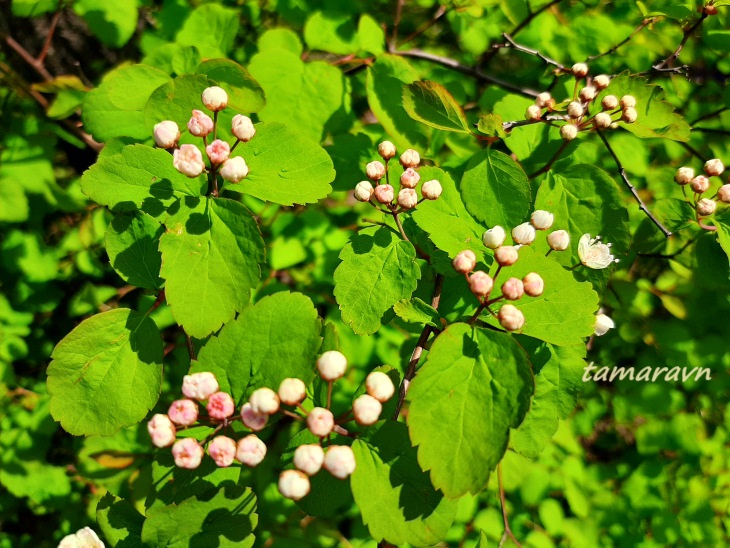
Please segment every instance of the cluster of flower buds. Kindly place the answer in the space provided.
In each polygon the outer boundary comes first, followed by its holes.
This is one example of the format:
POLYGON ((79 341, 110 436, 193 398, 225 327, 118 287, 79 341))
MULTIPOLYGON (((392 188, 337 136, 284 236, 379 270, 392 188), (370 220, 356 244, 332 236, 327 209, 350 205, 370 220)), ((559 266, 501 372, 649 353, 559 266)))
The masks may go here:
POLYGON ((728 178, 727 183, 723 184, 721 178, 721 185, 714 196, 710 198, 701 197, 711 188, 711 177, 721 177, 725 169, 723 162, 719 159, 710 159, 704 165, 704 174, 696 175, 694 169, 690 167, 680 167, 675 174, 675 182, 681 185, 686 196, 686 186, 689 185, 695 194, 695 197, 693 205, 697 213, 698 218, 712 215, 715 211, 719 203, 730 204, 730 178, 728 178))
POLYGON ((381 204, 385 205, 391 212, 397 213, 414 209, 423 200, 437 200, 443 191, 439 180, 429 180, 421 184, 421 200, 416 190, 421 178, 418 169, 420 162, 420 156, 418 152, 412 149, 405 150, 400 156, 400 164, 403 168, 399 181, 399 191, 396 197, 394 188, 390 183, 391 171, 390 160, 396 156, 397 152, 395 145, 388 141, 383 141, 378 146, 378 152, 385 162, 374 161, 367 164, 366 169, 368 180, 362 181, 356 185, 354 193, 357 200, 363 202, 369 202, 379 209, 372 201, 373 199, 381 204))
MULTIPOLYGON (((239 114, 233 117, 231 130, 237 141, 232 146, 226 141, 216 138, 217 114, 228 106, 228 95, 221 87, 214 86, 204 89, 202 95, 202 104, 215 114, 213 118, 201 110, 193 110, 187 125, 188 132, 193 136, 202 138, 210 166, 209 170, 215 178, 219 174, 226 181, 237 184, 249 174, 249 168, 242 156, 229 157, 231 152, 240 142, 248 142, 253 138, 256 132, 252 121, 249 117, 239 114), (213 140, 208 144, 208 137, 213 133, 213 140)), ((156 145, 161 148, 173 150, 173 165, 181 173, 189 177, 197 177, 208 169, 198 146, 191 144, 177 145, 181 135, 177 125, 174 121, 166 120, 154 125, 153 136, 156 145)))

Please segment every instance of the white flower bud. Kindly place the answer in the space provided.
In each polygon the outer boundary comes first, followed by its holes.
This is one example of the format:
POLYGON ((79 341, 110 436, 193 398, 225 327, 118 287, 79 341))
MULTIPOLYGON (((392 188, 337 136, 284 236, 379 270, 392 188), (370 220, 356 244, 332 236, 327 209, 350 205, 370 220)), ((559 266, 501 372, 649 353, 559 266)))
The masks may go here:
POLYGON ((495 250, 494 255, 495 259, 500 266, 510 266, 516 263, 519 257, 518 252, 516 248, 512 246, 501 246, 495 250))
POLYGON ((368 178, 377 181, 383 178, 386 172, 385 167, 382 162, 378 161, 374 161, 366 164, 366 171, 368 178))
POLYGON ((279 398, 281 402, 287 405, 294 406, 302 402, 306 397, 306 385, 301 379, 295 378, 285 378, 280 384, 278 391, 279 398))
POLYGON ((205 113, 199 110, 192 110, 192 116, 187 125, 189 132, 193 135, 199 137, 204 137, 213 132, 214 126, 213 120, 205 113))
POLYGON ((105 548, 104 543, 99 538, 97 534, 89 527, 85 527, 73 534, 67 535, 62 539, 57 548, 105 548))
POLYGON ((505 304, 500 309, 498 313, 498 319, 502 327, 509 331, 515 331, 519 330, 524 326, 525 320, 523 313, 513 305, 509 304, 505 304))
POLYGON ((377 185, 374 190, 374 195, 377 201, 383 204, 391 204, 395 196, 394 190, 392 186, 388 184, 383 185, 377 185))
POLYGON ((285 470, 279 475, 278 488, 280 493, 286 498, 296 501, 300 500, 310 492, 311 486, 309 479, 305 474, 298 470, 285 470))
POLYGON ((210 110, 216 112, 223 110, 228 105, 228 95, 223 89, 217 86, 213 86, 205 89, 202 94, 202 103, 210 110))
POLYGON ((153 129, 153 137, 156 145, 161 148, 167 149, 173 147, 180 137, 180 132, 177 124, 173 121, 166 120, 155 125, 153 129))
POLYGON ((421 189, 422 195, 425 199, 434 200, 438 199, 442 192, 442 186, 438 180, 432 180, 424 182, 421 189))
POLYGON ((354 454, 352 450, 349 446, 340 446, 334 445, 329 447, 325 455, 324 466, 333 476, 340 479, 344 479, 350 476, 356 470, 356 463, 354 454))
POLYGON ((718 191, 717 196, 720 201, 724 203, 730 203, 730 184, 726 184, 721 186, 718 191))
POLYGON ((317 366, 320 376, 327 381, 333 381, 342 377, 346 371, 347 365, 347 359, 341 352, 334 350, 323 352, 323 354, 317 359, 317 366))
POLYGON ((570 236, 568 232, 564 230, 558 230, 549 234, 547 239, 549 245, 553 250, 558 251, 562 251, 566 250, 569 246, 570 242, 570 236))
POLYGON ((320 445, 312 444, 305 444, 297 447, 294 453, 293 459, 293 463, 296 468, 304 473, 308 476, 312 476, 318 473, 322 467, 325 457, 324 451, 320 445))
POLYGON ((630 108, 635 108, 636 106, 636 100, 633 96, 629 95, 623 95, 620 100, 620 104, 623 109, 630 108))
POLYGON ((175 442, 172 448, 172 453, 174 460, 176 466, 187 469, 196 469, 201 463, 204 453, 203 447, 193 438, 185 438, 175 442))
POLYGON ((378 152, 383 159, 387 161, 392 158, 396 155, 396 147, 392 142, 388 141, 382 141, 378 146, 378 152))
POLYGON ((527 245, 531 244, 534 240, 536 235, 535 227, 531 223, 527 222, 528 223, 523 223, 513 228, 512 233, 512 238, 514 242, 518 244, 527 245))
POLYGON ((580 90, 579 94, 579 98, 584 102, 589 102, 593 100, 597 95, 597 91, 595 87, 591 86, 586 86, 580 90))
POLYGON ((499 247, 504 243, 506 236, 505 229, 498 225, 496 225, 484 232, 482 239, 483 242, 486 247, 491 249, 495 249, 499 247))
POLYGON ((617 97, 613 95, 606 95, 602 100, 601 104, 603 109, 608 111, 609 110, 614 110, 619 106, 619 101, 617 97))
POLYGON ((552 225, 554 221, 554 215, 548 211, 542 210, 535 210, 531 216, 531 223, 534 228, 538 230, 545 230, 549 229, 552 225))
POLYGON ((198 177, 204 171, 205 167, 200 150, 194 145, 188 144, 184 144, 174 151, 173 156, 173 166, 181 173, 191 178, 198 177))
POLYGON ((263 461, 267 453, 267 448, 264 442, 254 434, 251 434, 238 441, 236 448, 235 459, 245 465, 251 467, 255 467, 263 461))
POLYGON ((501 289, 503 296, 508 300, 518 300, 523 296, 524 292, 524 286, 522 280, 512 277, 505 281, 502 286, 501 289))
POLYGON ((419 166, 420 162, 420 156, 418 152, 412 149, 408 149, 402 153, 400 157, 400 161, 401 165, 405 168, 415 168, 419 166))
POLYGON ((602 129, 609 128, 612 123, 612 119, 611 115, 605 112, 599 112, 594 117, 594 121, 597 128, 602 129))
POLYGON ((400 183, 402 188, 415 188, 420 180, 420 174, 412 168, 407 168, 403 173, 400 178, 400 183))
POLYGON ((182 392, 186 397, 200 401, 207 400, 210 396, 219 391, 219 385, 214 374, 210 372, 201 372, 183 376, 182 392))
POLYGON ((575 77, 580 79, 584 77, 588 74, 589 68, 587 64, 583 63, 575 63, 572 67, 572 72, 575 77))
POLYGON ((224 436, 216 436, 208 443, 208 452, 218 467, 229 467, 233 462, 236 456, 236 442, 231 438, 224 436))
POLYGON ((397 201, 400 206, 405 209, 412 209, 417 205, 418 201, 418 195, 414 189, 406 188, 402 188, 399 192, 397 201))
POLYGON ((382 403, 375 398, 367 394, 363 394, 354 400, 352 408, 355 420, 358 424, 365 426, 369 426, 376 423, 378 420, 382 411, 382 403))
POLYGON ((576 125, 570 124, 564 124, 560 129, 560 135, 565 141, 569 141, 574 140, 578 133, 578 129, 576 125))
POLYGON ((329 435, 332 431, 334 427, 334 418, 332 413, 327 409, 319 407, 315 407, 309 412, 306 420, 308 428, 315 436, 323 438, 329 435))
POLYGON ((527 109, 525 115, 525 120, 531 120, 535 121, 540 119, 542 115, 542 108, 537 105, 530 105, 527 109))
POLYGON ((704 169, 705 173, 709 176, 720 176, 724 171, 724 165, 720 159, 715 158, 707 161, 704 165, 704 169))
POLYGON ((161 448, 170 446, 175 442, 176 436, 176 430, 174 425, 168 416, 163 414, 155 414, 147 425, 148 431, 154 446, 161 448))
POLYGON ((691 187, 696 194, 701 194, 708 190, 710 183, 709 178, 703 175, 698 175, 693 179, 691 183, 691 187))
POLYGON ((226 181, 234 183, 238 183, 248 175, 249 169, 243 157, 237 156, 236 157, 230 158, 224 162, 220 170, 221 177, 226 181))
POLYGON ((594 326, 594 334, 597 336, 602 336, 606 334, 608 330, 614 328, 615 324, 611 318, 607 314, 600 313, 596 315, 594 326))
POLYGON ((469 277, 469 286, 472 293, 478 297, 484 297, 490 293, 493 287, 493 280, 487 273, 480 271, 472 273, 469 277))
POLYGON ((638 114, 635 108, 631 107, 627 107, 622 111, 622 115, 621 119, 626 123, 633 123, 637 120, 638 114))
POLYGON ((464 250, 458 254, 452 261, 452 265, 455 271, 464 274, 470 272, 475 268, 476 264, 476 256, 474 252, 470 250, 464 250))
POLYGON ((361 181, 356 185, 354 193, 355 197, 358 201, 364 202, 368 202, 372 197, 375 191, 372 185, 369 181, 361 181))
POLYGON ((540 108, 544 108, 549 107, 552 101, 551 93, 547 92, 543 92, 538 94, 535 101, 536 106, 540 108))
POLYGON ((543 294, 544 288, 544 281, 540 275, 535 272, 530 272, 524 277, 522 281, 525 294, 532 297, 537 297, 543 294))
POLYGON ((697 212, 700 216, 707 216, 713 214, 715 211, 717 203, 713 200, 705 198, 698 201, 696 208, 697 212))
POLYGON ((610 83, 610 76, 603 74, 605 75, 598 75, 593 79, 592 84, 598 91, 602 90, 608 87, 610 83))
POLYGON ((570 117, 575 119, 579 118, 584 115, 585 110, 583 106, 580 102, 574 101, 569 104, 567 108, 567 112, 570 117))
POLYGON ((242 406, 241 413, 242 421, 244 425, 254 431, 260 431, 265 427, 268 421, 268 415, 256 412, 248 401, 242 406))
POLYGON ((680 167, 677 171, 674 178, 675 182, 681 185, 685 185, 691 183, 695 176, 695 170, 690 167, 680 167))
POLYGON ((389 376, 385 373, 378 371, 372 371, 367 377, 365 383, 367 393, 382 403, 387 401, 395 394, 395 387, 389 376))
POLYGON ((271 389, 266 387, 262 387, 254 391, 249 398, 249 402, 255 412, 270 415, 276 413, 279 409, 280 404, 278 394, 271 389))
POLYGON ((253 122, 249 117, 240 114, 236 114, 232 120, 232 133, 239 141, 248 142, 253 138, 256 132, 253 122))

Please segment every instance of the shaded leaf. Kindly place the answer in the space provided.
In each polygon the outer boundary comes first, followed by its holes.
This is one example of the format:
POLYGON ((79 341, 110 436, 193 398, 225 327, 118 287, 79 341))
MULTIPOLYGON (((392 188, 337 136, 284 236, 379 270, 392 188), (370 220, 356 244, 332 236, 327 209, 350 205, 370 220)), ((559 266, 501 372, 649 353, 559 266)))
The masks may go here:
POLYGON ((418 81, 403 86, 403 106, 410 116, 414 119, 435 128, 445 130, 470 134, 471 130, 463 110, 446 88, 436 82, 430 81, 418 81))

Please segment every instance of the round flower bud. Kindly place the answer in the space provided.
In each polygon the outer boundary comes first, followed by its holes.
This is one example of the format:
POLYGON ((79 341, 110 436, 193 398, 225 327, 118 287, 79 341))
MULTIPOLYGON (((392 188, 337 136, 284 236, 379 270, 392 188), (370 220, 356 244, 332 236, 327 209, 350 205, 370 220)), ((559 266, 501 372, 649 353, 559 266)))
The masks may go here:
POLYGON ((623 109, 630 108, 635 108, 636 106, 636 100, 633 96, 629 95, 623 95, 620 100, 620 104, 623 109))
POLYGON ((236 442, 231 438, 224 436, 217 436, 212 439, 208 445, 208 452, 218 467, 227 467, 232 464, 236 456, 237 451, 236 442))
MULTIPOLYGON (((515 243, 524 245, 528 245, 532 243, 535 239, 536 235, 535 227, 530 223, 523 223, 513 228, 512 233, 512 238, 515 243)), ((548 215, 553 216, 548 213, 548 215)))
POLYGON ((245 426, 254 431, 260 431, 265 427, 268 421, 268 415, 256 412, 248 401, 242 406, 241 413, 242 422, 245 426))
POLYGON ((175 426, 168 416, 163 414, 155 414, 147 424, 148 431, 154 446, 161 448, 170 446, 175 442, 176 434, 175 426))
POLYGON ((376 423, 378 420, 382 411, 382 403, 375 398, 367 394, 364 394, 355 399, 352 407, 355 420, 358 424, 365 426, 369 426, 376 423))
POLYGON ((405 209, 412 209, 417 205, 418 201, 418 196, 415 190, 408 188, 404 188, 399 191, 398 197, 397 201, 400 206, 405 209))
POLYGON ((613 95, 607 95, 603 97, 601 104, 603 109, 608 111, 609 110, 614 110, 619 106, 619 101, 617 97, 613 95))
POLYGON ((377 201, 383 204, 391 204, 395 196, 394 190, 392 186, 388 184, 383 185, 377 185, 374 190, 374 195, 377 201))
POLYGON ((535 101, 536 106, 540 108, 544 108, 549 107, 552 101, 551 93, 547 92, 543 92, 538 94, 535 101))
POLYGON ((382 162, 378 161, 374 161, 366 164, 366 173, 369 178, 376 181, 380 180, 384 177, 386 172, 385 167, 382 162))
POLYGON ((219 385, 214 374, 209 372, 201 372, 183 376, 182 392, 186 397, 200 401, 207 400, 210 396, 219 391, 219 385))
POLYGON ((501 290, 504 297, 508 300, 518 300, 523 296, 524 292, 524 287, 523 283, 520 279, 512 277, 505 281, 502 285, 501 290))
POLYGON ((602 336, 606 334, 608 330, 614 328, 615 324, 611 318, 607 314, 600 313, 596 315, 594 326, 594 334, 597 336, 602 336))
POLYGON ((602 129, 608 128, 612 125, 612 120, 611 115, 605 112, 599 112, 594 117, 594 121, 597 128, 602 129))
POLYGON ((204 453, 203 447, 193 438, 185 438, 175 442, 172 448, 172 453, 174 460, 176 466, 187 469, 196 469, 201 463, 204 453))
POLYGON ((395 393, 395 387, 389 376, 385 373, 378 371, 372 371, 367 377, 365 383, 367 393, 382 403, 384 403, 390 399, 395 393))
POLYGON ((178 125, 173 121, 166 120, 155 125, 153 129, 153 137, 156 145, 161 148, 167 149, 173 147, 179 139, 180 135, 178 125))
POLYGON ((545 230, 549 229, 552 225, 554 220, 554 215, 548 211, 542 210, 535 210, 531 216, 531 223, 534 228, 538 230, 545 230))
POLYGON ((583 106, 580 102, 574 101, 569 104, 567 108, 567 112, 570 117, 575 119, 579 118, 584 115, 585 110, 583 106))
POLYGON ((307 426, 314 435, 321 438, 328 436, 332 431, 334 427, 334 418, 332 413, 327 409, 319 407, 315 407, 309 412, 306 420, 307 426))
POLYGON ((89 527, 85 527, 75 533, 67 535, 62 539, 57 548, 105 548, 104 543, 99 538, 97 534, 89 527))
POLYGON ((476 264, 476 256, 474 252, 470 250, 464 250, 456 255, 452 262, 452 265, 455 271, 464 274, 470 272, 475 268, 476 264))
POLYGON ((325 457, 325 453, 321 446, 313 444, 305 444, 297 447, 294 453, 293 459, 293 463, 296 468, 304 473, 308 476, 312 476, 318 473, 322 467, 325 457))
POLYGON ((695 176, 695 169, 688 167, 680 167, 677 171, 674 178, 675 182, 681 185, 685 185, 691 183, 695 176))
POLYGON ((570 242, 570 236, 568 232, 564 230, 558 230, 549 234, 547 239, 549 245, 553 250, 558 251, 562 251, 566 250, 569 246, 570 242))
POLYGON ((334 350, 323 352, 323 354, 317 359, 317 366, 320 376, 327 381, 333 381, 342 377, 346 371, 347 365, 347 359, 341 352, 334 350))
POLYGON ((415 168, 419 166, 420 162, 420 156, 418 152, 412 149, 408 149, 402 153, 400 157, 400 161, 401 165, 405 168, 415 168))
POLYGON ((206 406, 209 416, 214 419, 221 420, 227 419, 233 415, 235 409, 235 405, 233 399, 228 393, 222 392, 217 392, 209 398, 206 406))
POLYGON ((249 398, 252 408, 256 412, 271 415, 275 413, 279 410, 279 398, 276 392, 271 389, 266 387, 262 387, 254 391, 249 398))
POLYGON ((584 77, 588 74, 589 68, 587 64, 583 63, 575 63, 572 67, 572 72, 575 77, 580 79, 584 77))
POLYGON ((542 108, 537 105, 530 105, 527 109, 525 115, 525 119, 528 120, 536 121, 540 119, 542 115, 542 108))
POLYGON ((730 203, 730 184, 725 184, 718 189, 717 197, 721 202, 726 203, 730 203))
POLYGON ((223 110, 228 105, 228 95, 223 89, 217 86, 213 86, 205 89, 202 94, 202 102, 210 111, 217 112, 223 110))
POLYGON ((298 470, 286 470, 280 473, 278 484, 279 492, 285 497, 292 500, 297 501, 303 498, 310 492, 311 486, 310 482, 307 476, 298 470))
POLYGON ((510 266, 516 263, 519 257, 518 251, 515 247, 511 246, 501 246, 495 250, 494 255, 495 259, 500 266, 510 266))
POLYGON ((188 122, 187 127, 191 134, 198 137, 204 137, 213 132, 214 126, 213 120, 205 113, 199 110, 192 110, 192 116, 188 122))
POLYGON ((355 197, 358 201, 364 202, 368 202, 372 197, 374 193, 374 189, 372 185, 369 181, 361 181, 356 185, 354 193, 355 197))
POLYGON ((716 6, 712 4, 709 4, 702 6, 701 10, 708 16, 717 15, 719 11, 717 7, 718 6, 716 6))
POLYGON ((478 297, 484 297, 490 293, 493 287, 493 280, 487 273, 480 271, 472 273, 469 277, 469 286, 472 293, 478 297))
POLYGON ((236 445, 235 458, 244 465, 251 467, 255 467, 263 461, 267 453, 267 448, 264 442, 254 434, 251 434, 239 440, 236 445))
POLYGON ((303 401, 306 397, 306 385, 301 379, 295 378, 286 378, 281 383, 279 387, 278 394, 280 401, 285 404, 292 406, 297 405, 303 401))
POLYGON ((525 295, 526 294, 532 297, 538 297, 543 293, 544 289, 544 281, 540 275, 534 272, 529 272, 522 280, 525 295))
POLYGON ((173 166, 181 173, 191 178, 198 177, 204 171, 205 167, 200 150, 195 145, 187 144, 182 144, 180 148, 175 150, 173 154, 173 166))
POLYGON ((248 175, 249 169, 243 157, 238 156, 228 159, 224 162, 220 170, 221 177, 226 181, 234 183, 238 183, 248 175))
POLYGON ((519 309, 514 306, 509 304, 505 304, 500 309, 498 313, 498 319, 502 327, 509 331, 516 331, 522 328, 525 322, 524 314, 519 309))
POLYGON ((329 447, 325 455, 324 466, 333 476, 339 479, 344 479, 350 476, 356 470, 356 463, 354 454, 352 450, 349 446, 338 446, 334 445, 329 447))
POLYGON ((610 83, 610 76, 603 74, 605 75, 599 75, 594 78, 591 84, 599 91, 607 88, 610 83))
POLYGON ((210 160, 212 165, 217 165, 222 163, 228 159, 230 152, 230 147, 228 143, 220 139, 216 139, 206 147, 206 152, 210 160))
POLYGON ((584 102, 589 102, 593 100, 597 95, 597 91, 595 87, 591 86, 586 86, 580 90, 579 94, 579 98, 584 102))
POLYGON ((400 178, 401 187, 406 188, 415 188, 420 180, 420 174, 412 168, 407 168, 403 173, 400 178))
POLYGON ((701 194, 708 190, 710 183, 709 178, 703 175, 699 175, 693 178, 691 183, 691 187, 696 194, 701 194))
POLYGON ((631 107, 626 107, 622 112, 621 120, 627 123, 634 123, 638 116, 636 109, 631 107))
POLYGON ((236 114, 232 120, 232 133, 239 141, 248 142, 253 138, 256 132, 255 128, 252 121, 249 117, 240 114, 236 114))
POLYGON ((704 169, 705 173, 709 176, 720 176, 724 171, 724 165, 720 159, 715 158, 707 161, 704 165, 704 169))
POLYGON ((578 129, 576 125, 570 124, 564 124, 560 129, 560 135, 565 141, 569 141, 574 140, 578 133, 578 129))
POLYGON ((185 426, 189 426, 193 424, 197 421, 199 411, 197 403, 189 399, 181 399, 173 402, 169 408, 168 415, 171 421, 178 425, 185 426))
POLYGON ((705 198, 698 201, 696 208, 697 212, 700 216, 707 216, 713 214, 716 208, 717 203, 713 200, 705 198))
POLYGON ((421 189, 422 195, 425 199, 434 200, 438 199, 442 192, 442 186, 438 180, 432 180, 424 182, 421 189))
POLYGON ((484 232, 482 239, 483 242, 486 247, 491 249, 495 249, 499 247, 504 243, 506 236, 505 230, 499 225, 495 225, 495 226, 488 230, 484 232))
POLYGON ((378 152, 383 159, 387 161, 392 158, 396 155, 396 147, 392 142, 388 141, 382 141, 378 146, 378 152))

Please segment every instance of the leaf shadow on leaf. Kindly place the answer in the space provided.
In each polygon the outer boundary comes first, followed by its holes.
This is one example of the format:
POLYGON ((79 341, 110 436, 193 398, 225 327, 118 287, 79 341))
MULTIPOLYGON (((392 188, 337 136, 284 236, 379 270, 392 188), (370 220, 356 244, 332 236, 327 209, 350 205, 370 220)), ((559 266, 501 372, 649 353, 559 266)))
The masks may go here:
POLYGON ((126 320, 125 326, 130 332, 128 340, 132 351, 137 355, 140 362, 150 367, 157 367, 157 361, 161 362, 159 352, 157 345, 150 345, 148 340, 139 332, 141 327, 153 327, 150 331, 154 331, 153 336, 156 335, 159 339, 159 332, 155 323, 152 319, 146 317, 140 318, 141 314, 132 312, 126 320))
POLYGON ((121 536, 121 534, 116 531, 127 532, 126 536, 116 542, 115 547, 120 548, 129 548, 141 546, 141 534, 144 521, 144 516, 137 511, 127 500, 121 499, 117 499, 108 492, 99 502, 96 509, 97 515, 101 514, 106 516, 105 519, 98 519, 102 527, 102 531, 109 541, 110 533, 121 536), (109 527, 113 532, 108 531, 109 527))
POLYGON ((365 234, 361 232, 351 239, 352 247, 353 251, 358 255, 368 254, 375 247, 379 247, 384 249, 388 247, 393 243, 389 233, 392 230, 381 226, 373 235, 365 234))
MULTIPOLYGON (((159 277, 159 272, 161 264, 161 259, 158 249, 160 236, 164 233, 164 228, 159 224, 154 235, 146 234, 142 235, 132 232, 135 236, 134 241, 126 248, 115 254, 110 252, 107 246, 109 258, 113 268, 126 280, 132 280, 137 281, 132 285, 139 285, 139 280, 155 280, 157 289, 164 283, 159 277), (152 254, 160 258, 157 262, 146 256, 147 250, 153 250, 152 254)), ((130 230, 134 230, 132 226, 136 219, 135 215, 121 214, 115 216, 110 226, 118 234, 123 234, 130 230)))
MULTIPOLYGON (((211 531, 217 531, 228 540, 234 542, 242 542, 249 537, 251 532, 255 526, 251 521, 250 515, 241 515, 240 512, 256 502, 255 494, 251 491, 248 495, 239 501, 236 507, 231 509, 225 508, 217 508, 208 513, 203 522, 200 533, 190 538, 190 546, 202 546, 209 545, 211 531), (248 527, 243 527, 242 520, 248 520, 248 527)), ((224 487, 224 495, 226 499, 233 500, 239 499, 246 488, 230 482, 223 482, 219 487, 206 492, 195 498, 205 502, 212 500, 220 492, 220 487, 224 487)))

